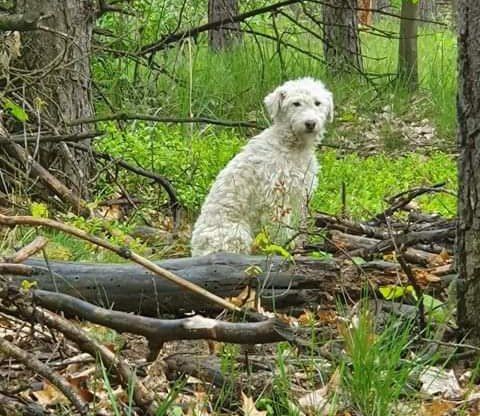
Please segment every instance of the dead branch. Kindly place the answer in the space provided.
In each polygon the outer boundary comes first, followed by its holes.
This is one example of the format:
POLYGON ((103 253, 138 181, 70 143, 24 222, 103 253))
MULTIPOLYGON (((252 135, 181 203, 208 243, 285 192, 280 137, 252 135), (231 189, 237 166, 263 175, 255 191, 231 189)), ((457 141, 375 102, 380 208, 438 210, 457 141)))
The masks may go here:
POLYGON ((370 222, 375 223, 373 224, 385 223, 386 219, 391 216, 396 212, 405 207, 415 198, 426 193, 430 193, 445 192, 443 187, 446 183, 440 183, 427 187, 420 187, 411 189, 400 193, 388 199, 387 202, 391 205, 385 211, 376 215, 370 222))
POLYGON ((74 142, 81 141, 94 138, 100 136, 105 133, 98 131, 97 132, 83 133, 70 134, 60 135, 43 135, 45 134, 38 135, 34 134, 30 135, 13 135, 8 139, 0 137, 0 145, 5 144, 18 143, 16 144, 35 143, 39 142, 41 143, 70 142, 74 142))
POLYGON ((3 337, 0 337, 0 349, 6 356, 14 358, 23 364, 28 368, 39 374, 60 390, 70 401, 81 415, 87 415, 88 411, 88 404, 84 402, 82 398, 72 389, 72 387, 64 377, 54 372, 46 365, 40 361, 33 355, 28 353, 7 340, 3 337))
POLYGON ((40 290, 33 290, 32 295, 36 304, 52 311, 61 311, 70 316, 75 316, 114 329, 119 332, 128 332, 146 337, 150 343, 158 345, 168 341, 202 339, 241 344, 258 344, 277 342, 286 339, 275 329, 282 325, 284 332, 289 327, 275 319, 267 319, 261 322, 243 323, 233 323, 197 316, 189 318, 168 320, 151 318, 118 311, 101 308, 92 304, 68 295, 40 290))
POLYGON ((182 123, 186 124, 201 123, 232 127, 242 127, 258 129, 264 128, 264 126, 259 126, 255 121, 237 121, 214 119, 203 117, 183 118, 167 117, 163 117, 145 114, 129 113, 116 113, 114 114, 99 116, 92 118, 87 118, 72 120, 66 124, 70 126, 75 126, 83 124, 89 124, 106 121, 119 121, 138 120, 167 123, 182 123))
POLYGON ((220 388, 224 387, 228 383, 233 383, 232 387, 237 394, 240 394, 241 389, 241 385, 230 379, 227 379, 222 372, 220 360, 215 355, 205 356, 201 356, 185 353, 176 353, 169 356, 164 360, 167 367, 167 376, 172 379, 176 379, 179 374, 192 376, 220 388))
MULTIPOLYGON (((382 240, 361 236, 348 234, 335 230, 331 230, 329 233, 329 238, 331 241, 334 250, 339 250, 341 248, 348 251, 350 255, 354 256, 354 255, 368 258, 374 254, 379 253, 376 247, 385 242, 382 240)), ((416 249, 410 247, 405 250, 404 257, 411 262, 422 265, 427 265, 435 260, 436 256, 435 254, 416 249)), ((383 252, 393 250, 386 250, 383 252)), ((390 243, 385 243, 387 245, 390 243)))
POLYGON ((125 247, 118 247, 105 240, 87 233, 75 227, 49 219, 30 217, 32 216, 6 216, 0 213, 0 224, 9 226, 26 225, 37 227, 45 226, 77 237, 96 245, 107 249, 115 253, 124 259, 131 260, 149 270, 155 274, 166 279, 187 290, 202 296, 219 305, 231 311, 242 311, 239 307, 193 283, 184 279, 169 271, 160 267, 154 263, 125 247))
MULTIPOLYGON (((8 148, 23 165, 31 167, 31 174, 36 175, 49 189, 63 200, 71 204, 74 210, 81 215, 89 215, 89 211, 84 200, 78 196, 75 192, 68 188, 65 184, 61 182, 31 156, 26 149, 15 143, 11 142, 8 148)), ((11 140, 8 137, 4 136, 7 140, 11 140)))
POLYGON ((18 251, 14 255, 10 257, 6 257, 5 260, 8 263, 21 263, 30 257, 34 255, 45 247, 48 242, 48 239, 42 236, 37 236, 33 241, 18 251))
POLYGON ((135 16, 135 14, 129 11, 122 7, 111 4, 108 2, 104 0, 98 0, 98 9, 96 13, 96 17, 98 18, 104 15, 104 14, 113 12, 128 15, 135 16))

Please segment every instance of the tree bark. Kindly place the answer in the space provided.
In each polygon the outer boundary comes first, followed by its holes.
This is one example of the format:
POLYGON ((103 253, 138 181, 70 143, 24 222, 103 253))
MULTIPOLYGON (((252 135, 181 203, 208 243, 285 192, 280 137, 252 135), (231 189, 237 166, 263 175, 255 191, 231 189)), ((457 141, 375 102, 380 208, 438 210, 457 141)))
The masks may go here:
POLYGON ((418 21, 414 19, 418 19, 418 3, 414 0, 403 0, 402 3, 401 14, 399 46, 398 69, 398 74, 399 78, 409 89, 414 90, 418 88, 418 66, 417 37, 418 21))
POLYGON ((324 55, 329 69, 333 72, 344 72, 363 71, 363 65, 357 19, 357 0, 326 0, 323 9, 324 33, 324 55))
MULTIPOLYGON (((18 274, 11 279, 19 285, 25 279, 38 282, 39 289, 64 293, 107 308, 112 306, 118 311, 136 312, 150 316, 158 316, 165 313, 180 314, 194 310, 198 312, 213 312, 222 309, 203 297, 187 291, 169 282, 156 277, 143 267, 132 264, 97 264, 58 262, 49 262, 48 266, 41 260, 29 260, 27 265, 13 265, 15 269, 8 273, 9 266, 0 267, 0 274, 18 274)), ((204 257, 176 259, 161 261, 158 265, 192 282, 221 297, 237 297, 241 290, 251 282, 261 289, 256 290, 264 297, 263 304, 268 307, 283 308, 321 304, 336 290, 340 275, 339 267, 332 261, 306 260, 296 260, 294 265, 278 258, 268 261, 263 257, 246 256, 230 254, 218 254, 204 257), (257 278, 249 278, 246 270, 253 265, 259 266, 263 273, 257 278)))
MULTIPOLYGON (((33 112, 37 112, 41 128, 50 130, 57 129, 62 132, 77 133, 89 133, 88 125, 71 127, 66 127, 66 121, 75 119, 92 117, 93 113, 90 91, 91 74, 90 69, 90 59, 93 24, 95 13, 93 0, 18 0, 16 4, 16 14, 26 14, 33 10, 42 16, 41 24, 51 29, 50 31, 41 30, 30 32, 25 32, 22 36, 22 55, 18 65, 29 71, 42 74, 33 85, 29 86, 26 91, 33 112)), ((84 199, 88 197, 88 184, 93 164, 93 158, 87 157, 85 153, 76 151, 63 142, 59 144, 45 144, 41 146, 40 163, 48 169, 63 173, 65 183, 84 199)), ((82 144, 89 145, 91 141, 85 140, 82 144)))
POLYGON ((457 113, 458 119, 458 146, 459 150, 458 167, 458 209, 459 219, 457 233, 457 252, 456 265, 459 275, 458 300, 458 326, 478 342, 480 341, 480 276, 480 135, 480 39, 480 3, 476 0, 458 0, 458 50, 459 84, 457 113))
MULTIPOLYGON (((227 49, 241 39, 240 22, 232 22, 223 24, 218 28, 213 29, 209 31, 209 46, 214 50, 218 51, 227 49)), ((209 23, 225 19, 229 19, 239 14, 237 0, 208 0, 208 19, 209 23)))

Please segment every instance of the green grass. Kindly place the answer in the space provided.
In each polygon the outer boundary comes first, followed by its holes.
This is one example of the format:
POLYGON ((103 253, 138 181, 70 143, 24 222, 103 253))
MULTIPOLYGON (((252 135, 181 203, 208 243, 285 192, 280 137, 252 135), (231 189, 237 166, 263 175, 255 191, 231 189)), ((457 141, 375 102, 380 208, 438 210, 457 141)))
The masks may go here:
MULTIPOLYGON (((456 37, 450 29, 426 25, 420 27, 418 45, 420 90, 413 96, 392 81, 392 77, 382 75, 396 73, 398 40, 381 37, 366 33, 362 33, 362 48, 366 73, 374 75, 374 82, 370 83, 357 74, 342 77, 330 75, 323 64, 320 41, 304 34, 300 36, 284 33, 283 39, 317 56, 318 60, 292 49, 283 49, 280 58, 275 43, 264 39, 245 36, 242 45, 226 52, 216 53, 210 51, 202 35, 196 43, 186 42, 179 48, 156 54, 155 62, 176 78, 155 73, 148 69, 123 59, 111 60, 99 59, 94 62, 94 73, 98 83, 102 87, 115 106, 124 109, 131 108, 138 112, 155 110, 158 114, 175 115, 181 117, 193 115, 233 119, 254 119, 265 120, 262 104, 264 95, 277 85, 287 79, 308 75, 322 78, 333 92, 340 114, 343 108, 355 107, 361 115, 369 116, 389 104, 401 117, 410 111, 410 116, 432 119, 442 139, 453 142, 455 125, 456 61, 456 37), (422 103, 412 111, 412 98, 422 103)), ((376 25, 382 30, 398 34, 398 21, 384 19, 376 25)), ((267 31, 271 30, 262 19, 254 20, 250 23, 258 30, 267 31)), ((287 32, 289 26, 280 19, 280 30, 287 32)), ((142 41, 152 40, 155 36, 149 31, 142 41)), ((104 109, 100 100, 99 109, 104 109)))
MULTIPOLYGON (((318 188, 311 202, 312 209, 335 214, 342 210, 341 186, 345 182, 347 209, 349 214, 355 218, 367 217, 384 209, 384 199, 412 187, 446 182, 448 190, 456 190, 456 167, 454 158, 446 153, 439 152, 426 156, 409 152, 404 157, 392 158, 385 154, 363 157, 356 154, 341 156, 335 151, 327 150, 318 152, 321 169, 318 188)), ((238 151, 246 139, 229 130, 212 129, 187 133, 185 128, 159 126, 137 126, 120 133, 112 128, 110 136, 101 143, 102 149, 160 173, 171 179, 178 192, 182 203, 193 213, 197 212, 211 184, 221 169, 238 151)), ((455 198, 445 193, 419 199, 421 208, 448 216, 455 215, 455 198)), ((130 175, 127 179, 134 180, 130 175)))
POLYGON ((415 370, 419 368, 419 363, 405 359, 410 343, 414 326, 411 322, 402 323, 394 317, 380 333, 376 332, 373 317, 364 309, 359 314, 356 323, 352 323, 350 327, 344 328, 345 348, 346 354, 341 366, 342 390, 352 408, 358 411, 363 415, 376 416, 387 416, 392 414, 401 396, 407 397, 407 386, 415 370))

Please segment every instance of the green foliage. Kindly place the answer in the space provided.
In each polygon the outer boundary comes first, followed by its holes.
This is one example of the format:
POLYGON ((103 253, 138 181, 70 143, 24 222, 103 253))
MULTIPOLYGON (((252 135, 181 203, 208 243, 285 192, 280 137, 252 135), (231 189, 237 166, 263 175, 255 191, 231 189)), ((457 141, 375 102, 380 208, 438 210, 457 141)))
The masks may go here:
MULTIPOLYGON (((114 155, 163 175, 170 179, 178 192, 179 197, 186 208, 197 209, 202 202, 212 182, 220 170, 238 151, 243 143, 242 139, 228 131, 224 131, 208 128, 200 131, 187 128, 160 125, 136 123, 121 132, 111 124, 108 129, 109 133, 100 145, 100 150, 105 150, 114 155)), ((130 175, 125 178, 127 186, 139 179, 130 175)), ((108 188, 109 184, 100 185, 108 188)))
POLYGON ((343 334, 346 345, 346 356, 341 369, 343 390, 351 405, 363 415, 376 416, 390 416, 395 405, 406 387, 408 379, 418 364, 402 359, 406 352, 413 325, 412 323, 402 325, 392 320, 380 334, 376 334, 374 324, 371 315, 364 308, 351 328, 343 327, 343 334))
MULTIPOLYGON (((446 153, 437 152, 428 157, 413 153, 394 159, 382 154, 365 158, 352 154, 340 157, 335 152, 329 151, 320 154, 321 171, 319 177, 319 185, 311 203, 312 209, 332 213, 339 213, 342 207, 341 192, 342 183, 346 184, 346 200, 348 213, 354 217, 367 218, 385 209, 384 198, 395 194, 415 186, 445 182, 450 189, 456 189, 456 167, 454 158, 446 153)), ((447 216, 453 216, 456 211, 456 198, 447 194, 427 195, 418 199, 422 209, 433 212, 438 212, 447 216)))

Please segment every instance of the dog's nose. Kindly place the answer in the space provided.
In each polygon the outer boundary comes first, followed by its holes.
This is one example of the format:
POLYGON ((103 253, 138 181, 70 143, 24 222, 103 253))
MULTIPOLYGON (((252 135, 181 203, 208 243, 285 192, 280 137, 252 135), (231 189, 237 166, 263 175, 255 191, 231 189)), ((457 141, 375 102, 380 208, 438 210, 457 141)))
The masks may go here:
POLYGON ((306 129, 310 131, 314 130, 316 125, 316 122, 311 120, 309 120, 305 122, 306 129))

